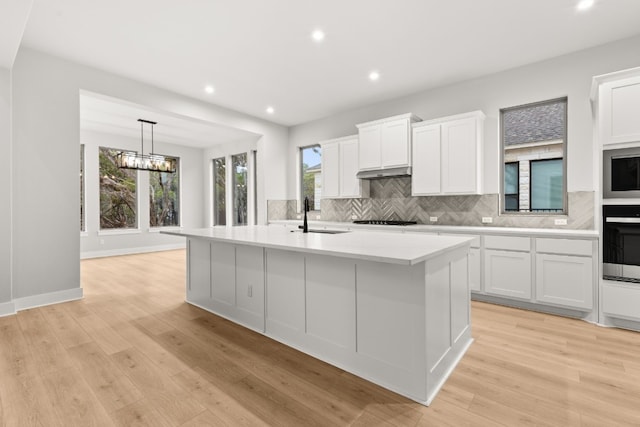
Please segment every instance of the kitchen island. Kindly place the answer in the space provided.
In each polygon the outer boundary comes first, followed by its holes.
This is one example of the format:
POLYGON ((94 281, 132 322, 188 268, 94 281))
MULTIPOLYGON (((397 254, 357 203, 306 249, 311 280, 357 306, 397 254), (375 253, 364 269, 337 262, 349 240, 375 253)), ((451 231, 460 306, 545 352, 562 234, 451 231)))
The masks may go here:
POLYGON ((400 234, 369 231, 344 232, 335 234, 291 231, 278 227, 257 226, 253 227, 225 227, 165 232, 187 238, 187 302, 226 318, 428 406, 471 343, 468 255, 471 238, 438 236, 409 233, 400 234))

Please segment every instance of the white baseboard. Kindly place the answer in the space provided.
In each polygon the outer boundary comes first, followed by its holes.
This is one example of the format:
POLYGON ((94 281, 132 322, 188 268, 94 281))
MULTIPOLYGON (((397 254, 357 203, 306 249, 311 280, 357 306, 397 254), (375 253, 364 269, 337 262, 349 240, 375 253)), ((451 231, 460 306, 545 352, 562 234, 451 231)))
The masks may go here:
POLYGON ((0 317, 11 315, 16 313, 15 306, 13 301, 9 301, 11 302, 0 303, 0 317))
POLYGON ((151 246, 144 247, 115 249, 111 250, 81 252, 80 257, 82 259, 87 259, 105 257, 146 253, 170 250, 182 249, 186 249, 186 242, 176 244, 171 244, 151 246))
POLYGON ((14 298, 13 303, 16 311, 24 310, 37 307, 75 300, 82 299, 83 295, 83 289, 79 287, 80 288, 75 288, 61 291, 53 292, 26 297, 18 298, 14 298))

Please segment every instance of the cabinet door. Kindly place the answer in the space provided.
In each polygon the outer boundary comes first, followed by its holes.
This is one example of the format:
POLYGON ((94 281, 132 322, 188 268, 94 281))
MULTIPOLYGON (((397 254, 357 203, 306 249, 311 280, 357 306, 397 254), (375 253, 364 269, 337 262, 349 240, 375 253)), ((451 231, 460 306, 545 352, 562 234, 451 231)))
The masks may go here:
POLYGON ((538 301, 585 309, 593 309, 593 293, 594 289, 592 257, 586 257, 537 253, 536 258, 536 297, 538 301))
POLYGON ((413 152, 412 183, 412 195, 422 195, 439 194, 441 190, 441 149, 440 145, 441 135, 441 125, 434 125, 418 127, 413 129, 412 148, 413 152))
POLYGON ((340 194, 343 197, 359 197, 362 195, 361 190, 361 180, 357 179, 356 175, 359 169, 358 160, 358 139, 340 142, 340 172, 339 170, 340 194))
POLYGON ((381 139, 381 155, 382 167, 390 167, 407 166, 411 164, 409 139, 409 121, 406 119, 399 119, 382 124, 381 139))
POLYGON ((442 124, 442 192, 445 194, 474 194, 478 192, 477 183, 478 183, 477 172, 477 157, 478 155, 477 144, 476 118, 467 118, 442 124))
POLYGON ((616 82, 607 83, 602 86, 600 110, 602 114, 602 142, 604 145, 617 143, 632 142, 640 140, 640 121, 638 118, 638 111, 640 111, 640 77, 626 78, 616 82))
POLYGON ((370 126, 359 128, 359 170, 376 169, 381 167, 381 125, 374 125, 370 126))
POLYGON ((529 252, 521 252, 485 249, 485 291, 490 294, 529 300, 531 297, 532 282, 531 277, 531 256, 529 252))
POLYGON ((336 198, 340 196, 340 160, 339 143, 322 144, 322 198, 336 198))
POLYGON ((471 291, 481 291, 481 252, 479 248, 471 248, 469 254, 469 283, 471 291))

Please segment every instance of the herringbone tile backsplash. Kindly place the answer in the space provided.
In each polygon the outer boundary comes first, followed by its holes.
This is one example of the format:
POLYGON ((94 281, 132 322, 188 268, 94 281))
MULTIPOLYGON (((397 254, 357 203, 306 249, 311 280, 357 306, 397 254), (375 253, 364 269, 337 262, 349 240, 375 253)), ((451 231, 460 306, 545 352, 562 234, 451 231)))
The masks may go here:
MULTIPOLYGON (((482 217, 492 217, 494 222, 488 226, 507 227, 540 228, 594 229, 594 192, 572 192, 568 194, 568 224, 564 226, 555 226, 554 220, 558 215, 499 215, 499 194, 455 196, 439 196, 411 197, 411 177, 398 177, 373 180, 370 184, 370 198, 360 199, 322 199, 321 204, 321 219, 327 221, 350 222, 354 219, 387 219, 416 221, 420 224, 432 224, 429 217, 437 217, 437 225, 487 226, 481 222, 482 217)), ((268 204, 268 220, 296 218, 295 201, 278 201, 270 200, 268 204)))

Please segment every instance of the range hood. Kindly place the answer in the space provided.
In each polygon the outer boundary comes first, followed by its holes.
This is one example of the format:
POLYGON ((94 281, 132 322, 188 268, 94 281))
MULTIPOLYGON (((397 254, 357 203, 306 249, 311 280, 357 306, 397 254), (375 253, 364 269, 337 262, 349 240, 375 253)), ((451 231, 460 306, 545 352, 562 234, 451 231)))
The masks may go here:
POLYGON ((375 179, 391 177, 406 176, 411 176, 411 166, 404 166, 402 167, 391 168, 383 169, 362 171, 358 172, 356 176, 359 179, 375 179))

